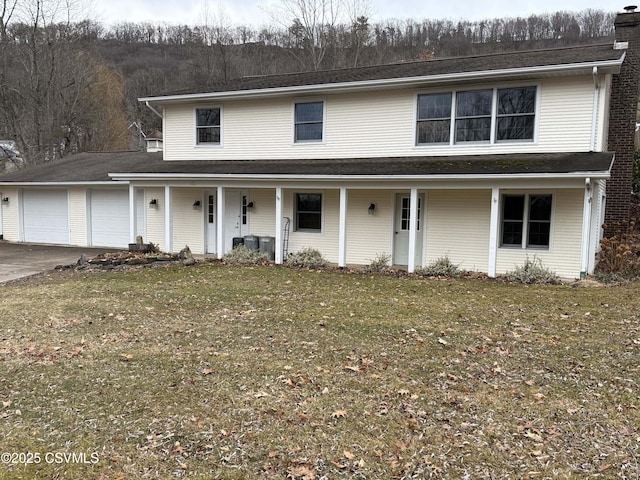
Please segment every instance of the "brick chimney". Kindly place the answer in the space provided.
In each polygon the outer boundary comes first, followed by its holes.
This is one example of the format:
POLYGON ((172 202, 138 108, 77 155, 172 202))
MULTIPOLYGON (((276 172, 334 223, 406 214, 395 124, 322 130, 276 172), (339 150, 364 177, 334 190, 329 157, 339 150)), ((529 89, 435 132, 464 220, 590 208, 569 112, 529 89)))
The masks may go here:
POLYGON ((607 183, 607 192, 605 222, 608 226, 606 234, 612 233, 612 227, 617 224, 628 224, 629 220, 635 145, 635 129, 640 80, 640 12, 635 12, 635 7, 626 7, 624 13, 619 13, 615 20, 615 48, 626 48, 626 56, 621 68, 620 74, 613 77, 610 104, 608 140, 607 150, 615 153, 615 159, 610 178, 607 183))

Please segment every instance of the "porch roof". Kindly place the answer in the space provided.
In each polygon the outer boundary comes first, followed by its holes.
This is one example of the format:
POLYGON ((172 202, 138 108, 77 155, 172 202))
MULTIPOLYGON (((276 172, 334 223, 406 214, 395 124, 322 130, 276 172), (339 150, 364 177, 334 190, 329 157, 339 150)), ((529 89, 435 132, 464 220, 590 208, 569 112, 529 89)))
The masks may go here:
POLYGON ((588 152, 468 155, 322 159, 266 160, 174 161, 162 161, 162 153, 128 152, 94 153, 75 154, 58 161, 9 173, 0 177, 0 184, 79 184, 143 178, 158 179, 193 177, 205 178, 255 178, 266 177, 281 178, 348 179, 366 178, 383 180, 404 177, 428 177, 453 176, 462 179, 481 176, 497 176, 544 175, 550 178, 576 175, 608 177, 614 156, 613 152, 588 152))

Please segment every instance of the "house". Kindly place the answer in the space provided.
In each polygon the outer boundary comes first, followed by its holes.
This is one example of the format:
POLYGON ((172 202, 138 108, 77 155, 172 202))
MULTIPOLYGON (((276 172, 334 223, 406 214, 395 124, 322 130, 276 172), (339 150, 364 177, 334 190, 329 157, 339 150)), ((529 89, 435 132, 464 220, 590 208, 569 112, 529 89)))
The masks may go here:
POLYGON ((4 238, 11 241, 124 247, 139 235, 166 251, 177 251, 188 244, 193 252, 221 257, 239 238, 250 234, 274 238, 276 264, 286 260, 286 254, 307 247, 318 248, 328 260, 342 266, 368 263, 379 253, 390 253, 393 264, 406 266, 410 271, 445 256, 462 268, 495 276, 536 257, 563 277, 577 278, 593 271, 603 223, 626 220, 629 214, 640 47, 640 13, 630 10, 616 17, 616 43, 414 62, 340 70, 242 78, 204 91, 140 98, 163 120, 163 152, 81 153, 51 164, 0 176, 4 238))

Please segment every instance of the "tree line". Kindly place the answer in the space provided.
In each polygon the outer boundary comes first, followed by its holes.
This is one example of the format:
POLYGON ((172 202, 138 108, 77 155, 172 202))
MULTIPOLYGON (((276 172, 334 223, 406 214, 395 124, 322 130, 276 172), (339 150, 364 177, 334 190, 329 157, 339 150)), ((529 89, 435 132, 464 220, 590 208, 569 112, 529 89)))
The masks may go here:
POLYGON ((526 48, 542 48, 612 40, 614 13, 590 9, 579 12, 558 12, 521 18, 500 18, 477 21, 454 21, 443 19, 394 19, 372 22, 365 8, 348 8, 349 15, 334 15, 332 0, 313 0, 323 8, 332 7, 319 15, 309 16, 308 0, 281 0, 281 9, 272 25, 259 28, 232 25, 221 15, 205 15, 202 23, 196 26, 141 22, 125 22, 107 26, 94 19, 74 21, 71 9, 81 0, 67 0, 62 10, 56 0, 0 0, 0 138, 14 141, 25 165, 47 162, 78 151, 129 149, 138 124, 148 133, 161 127, 160 119, 136 100, 140 97, 170 92, 205 91, 210 85, 242 76, 372 65, 401 61, 494 52, 526 48))

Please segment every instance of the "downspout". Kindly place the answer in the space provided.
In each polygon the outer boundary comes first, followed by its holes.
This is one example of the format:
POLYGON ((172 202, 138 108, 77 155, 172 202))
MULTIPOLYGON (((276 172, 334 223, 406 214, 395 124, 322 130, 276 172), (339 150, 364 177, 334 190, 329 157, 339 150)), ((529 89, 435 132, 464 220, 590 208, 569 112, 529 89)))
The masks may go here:
POLYGON ((582 241, 581 256, 581 264, 580 279, 585 279, 588 272, 590 245, 591 241, 592 219, 592 210, 591 206, 592 200, 592 189, 591 180, 588 176, 585 180, 585 185, 583 209, 582 241))
POLYGON ((598 121, 598 109, 600 89, 600 81, 598 77, 598 67, 594 65, 592 72, 594 84, 594 90, 592 116, 592 124, 590 146, 590 151, 594 152, 596 149, 597 121, 598 121))

